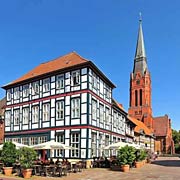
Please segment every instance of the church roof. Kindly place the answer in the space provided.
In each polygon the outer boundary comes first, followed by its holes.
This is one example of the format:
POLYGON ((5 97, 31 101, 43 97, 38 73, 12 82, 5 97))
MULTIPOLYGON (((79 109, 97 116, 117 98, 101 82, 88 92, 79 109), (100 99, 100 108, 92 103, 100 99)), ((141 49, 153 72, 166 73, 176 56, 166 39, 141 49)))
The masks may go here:
POLYGON ((136 50, 134 62, 134 67, 133 72, 134 74, 138 72, 141 72, 143 74, 148 70, 146 58, 146 54, 145 49, 144 40, 142 26, 142 20, 140 19, 139 27, 138 36, 136 48, 136 50))
POLYGON ((90 61, 82 57, 78 54, 76 52, 72 52, 57 58, 53 60, 43 63, 42 63, 24 75, 17 79, 2 87, 6 89, 8 87, 14 85, 18 83, 24 83, 28 80, 35 78, 41 77, 41 76, 50 74, 50 73, 62 71, 67 69, 68 68, 72 68, 81 66, 86 65, 88 65, 95 69, 99 74, 102 78, 110 84, 110 86, 114 88, 115 86, 97 67, 90 61))
POLYGON ((128 116, 128 119, 134 123, 135 125, 136 123, 136 126, 134 130, 136 133, 141 133, 142 130, 146 135, 152 136, 151 135, 153 134, 152 130, 149 129, 144 123, 140 121, 135 118, 128 116))
POLYGON ((170 121, 167 115, 164 116, 156 117, 153 118, 154 122, 153 127, 154 125, 154 130, 155 136, 166 136, 168 132, 168 128, 170 128, 169 124, 170 122, 170 121))
POLYGON ((145 47, 144 42, 143 32, 142 27, 142 20, 140 20, 139 27, 138 38, 136 48, 135 58, 146 57, 145 47))

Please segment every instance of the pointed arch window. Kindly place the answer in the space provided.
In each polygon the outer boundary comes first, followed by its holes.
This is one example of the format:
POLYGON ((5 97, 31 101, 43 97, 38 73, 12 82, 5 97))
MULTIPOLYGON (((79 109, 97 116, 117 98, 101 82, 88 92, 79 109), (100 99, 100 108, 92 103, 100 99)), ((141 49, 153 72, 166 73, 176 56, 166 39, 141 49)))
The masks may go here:
POLYGON ((142 106, 142 89, 140 89, 140 106, 142 106))
POLYGON ((138 106, 138 92, 139 91, 135 90, 135 106, 138 106))

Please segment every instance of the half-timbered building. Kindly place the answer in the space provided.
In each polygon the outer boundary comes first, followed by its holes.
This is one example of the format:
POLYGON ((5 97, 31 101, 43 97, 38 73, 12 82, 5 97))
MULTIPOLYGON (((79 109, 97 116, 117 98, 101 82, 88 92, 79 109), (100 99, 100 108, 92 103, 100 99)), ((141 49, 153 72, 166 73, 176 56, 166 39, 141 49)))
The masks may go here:
POLYGON ((49 140, 54 140, 77 148, 72 150, 55 150, 52 156, 57 157, 89 159, 95 156, 102 156, 103 147, 108 145, 113 142, 122 141, 126 140, 126 126, 128 131, 132 136, 130 139, 133 139, 133 132, 134 125, 127 120, 127 114, 112 102, 112 91, 115 86, 92 62, 83 58, 76 53, 73 52, 51 61, 43 63, 36 67, 26 74, 14 81, 8 84, 3 87, 6 91, 7 102, 5 114, 5 141, 16 141, 25 144, 32 145, 48 141, 49 140))

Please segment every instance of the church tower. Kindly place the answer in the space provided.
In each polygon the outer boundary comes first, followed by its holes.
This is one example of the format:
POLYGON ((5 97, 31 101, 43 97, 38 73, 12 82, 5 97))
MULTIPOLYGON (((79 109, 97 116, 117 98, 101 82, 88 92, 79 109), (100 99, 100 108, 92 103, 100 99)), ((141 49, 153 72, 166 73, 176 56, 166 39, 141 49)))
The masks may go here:
POLYGON ((144 122, 147 127, 152 129, 153 127, 152 109, 151 104, 151 78, 149 70, 148 71, 147 61, 144 43, 143 33, 142 26, 142 20, 140 17, 139 23, 139 27, 137 43, 134 61, 134 64, 133 71, 130 76, 130 102, 128 112, 130 116, 135 118, 143 122, 144 122))

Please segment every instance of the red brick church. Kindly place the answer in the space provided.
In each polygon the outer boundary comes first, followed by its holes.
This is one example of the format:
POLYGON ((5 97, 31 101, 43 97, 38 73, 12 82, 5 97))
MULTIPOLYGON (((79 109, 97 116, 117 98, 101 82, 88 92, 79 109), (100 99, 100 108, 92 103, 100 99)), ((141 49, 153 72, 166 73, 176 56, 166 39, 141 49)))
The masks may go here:
POLYGON ((138 37, 135 55, 133 71, 130 76, 130 102, 128 111, 129 115, 130 116, 135 118, 138 120, 143 122, 152 132, 155 136, 156 137, 155 146, 155 152, 164 153, 174 153, 174 145, 172 137, 171 122, 167 115, 160 117, 153 117, 152 113, 151 94, 152 89, 151 86, 151 75, 148 68, 144 42, 143 35, 142 25, 142 21, 140 18, 138 37))

